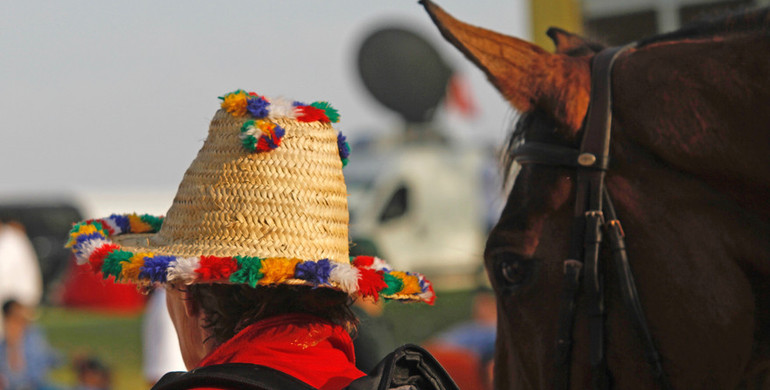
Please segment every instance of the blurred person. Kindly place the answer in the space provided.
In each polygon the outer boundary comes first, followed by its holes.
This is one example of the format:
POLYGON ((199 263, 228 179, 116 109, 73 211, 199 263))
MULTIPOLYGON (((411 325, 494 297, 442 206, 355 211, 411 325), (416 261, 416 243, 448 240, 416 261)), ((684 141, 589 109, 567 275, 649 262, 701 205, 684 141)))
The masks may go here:
POLYGON ((487 288, 480 288, 474 294, 472 306, 472 316, 471 320, 457 324, 442 332, 435 337, 435 342, 461 347, 473 351, 484 363, 494 358, 496 332, 497 314, 496 299, 493 292, 487 288))
POLYGON ((166 372, 186 370, 182 357, 175 329, 166 306, 166 292, 164 288, 157 288, 151 294, 147 304, 142 328, 143 350, 143 358, 142 369, 144 377, 149 384, 154 385, 166 372))
POLYGON ((71 390, 110 390, 112 386, 112 374, 110 368, 97 358, 93 356, 74 359, 73 365, 77 376, 78 384, 71 390))
POLYGON ((426 343, 426 349, 435 355, 439 361, 455 379, 460 387, 464 389, 492 389, 492 372, 494 361, 497 315, 496 299, 492 290, 487 287, 481 287, 475 291, 472 304, 472 317, 469 321, 461 322, 438 334, 426 343))
POLYGON ((166 218, 143 215, 116 215, 75 225, 68 243, 79 262, 108 277, 147 288, 153 284, 166 284, 166 304, 178 337, 184 363, 191 373, 169 373, 153 388, 161 388, 179 380, 202 380, 207 372, 233 372, 235 363, 252 374, 261 373, 326 390, 340 389, 365 374, 356 367, 351 335, 358 323, 350 308, 350 301, 359 298, 433 302, 434 294, 429 282, 420 275, 392 270, 383 260, 367 256, 349 257, 347 194, 341 170, 350 152, 344 137, 330 125, 340 116, 326 101, 308 105, 288 99, 270 99, 240 90, 222 96, 222 108, 213 117, 207 139, 184 177, 166 218))
POLYGON ((47 381, 47 376, 51 368, 58 364, 58 357, 48 344, 42 331, 32 324, 32 309, 12 299, 4 302, 2 308, 4 326, 6 330, 4 337, 0 342, 0 378, 3 390, 40 390, 53 388, 47 381))
MULTIPOLYGON (((37 256, 22 226, 16 222, 8 221, 4 223, 0 220, 0 302, 5 302, 10 299, 14 299, 24 305, 32 307, 39 305, 42 294, 42 276, 37 256)), ((4 332, 3 327, 0 327, 0 337, 4 332)))

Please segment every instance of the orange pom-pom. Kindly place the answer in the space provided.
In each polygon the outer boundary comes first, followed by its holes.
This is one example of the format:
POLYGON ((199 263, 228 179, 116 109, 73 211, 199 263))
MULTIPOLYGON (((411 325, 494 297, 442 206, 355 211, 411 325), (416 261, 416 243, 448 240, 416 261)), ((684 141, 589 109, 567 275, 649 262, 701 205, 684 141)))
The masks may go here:
POLYGON ((229 113, 234 116, 238 117, 246 115, 248 105, 248 101, 246 93, 242 91, 236 91, 225 96, 221 104, 221 108, 225 109, 229 113))
POLYGON ((409 275, 404 272, 400 271, 391 271, 390 274, 397 277, 403 281, 403 285, 400 291, 398 291, 398 294, 418 294, 422 292, 418 277, 417 276, 409 275))
POLYGON ((298 259, 274 258, 262 259, 260 271, 263 273, 263 277, 257 282, 262 285, 278 284, 294 276, 296 266, 302 260, 298 259))

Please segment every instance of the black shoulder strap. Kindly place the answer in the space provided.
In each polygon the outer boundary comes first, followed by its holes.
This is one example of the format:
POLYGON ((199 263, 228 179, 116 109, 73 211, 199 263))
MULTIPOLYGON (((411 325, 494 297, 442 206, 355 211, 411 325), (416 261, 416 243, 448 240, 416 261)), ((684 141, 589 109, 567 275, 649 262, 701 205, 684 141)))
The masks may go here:
POLYGON ((398 348, 386 356, 368 375, 353 381, 345 390, 381 390, 394 389, 410 385, 417 389, 424 390, 460 390, 446 371, 432 355, 421 347, 411 344, 407 344, 398 348))
POLYGON ((315 390, 315 388, 287 374, 268 367, 245 363, 229 363, 198 368, 187 372, 171 372, 164 375, 151 390, 183 390, 201 388, 208 388, 242 390, 315 390))
MULTIPOLYGON (((316 390, 313 387, 287 374, 268 367, 244 363, 229 363, 198 368, 187 372, 172 372, 164 375, 151 390, 183 390, 201 388, 234 389, 241 390, 316 390)), ((431 354, 419 346, 408 344, 398 348, 385 357, 368 375, 351 382, 344 390, 387 390, 409 385, 421 390, 460 390, 446 371, 431 354)))

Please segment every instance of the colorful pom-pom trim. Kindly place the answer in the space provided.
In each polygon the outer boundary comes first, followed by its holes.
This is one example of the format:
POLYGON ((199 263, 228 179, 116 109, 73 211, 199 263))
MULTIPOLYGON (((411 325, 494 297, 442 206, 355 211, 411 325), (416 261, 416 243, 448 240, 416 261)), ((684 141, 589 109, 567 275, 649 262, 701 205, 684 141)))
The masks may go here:
POLYGON ((343 168, 348 164, 350 155, 351 149, 347 141, 345 136, 340 132, 338 134, 337 140, 340 158, 342 162, 343 168))
POLYGON ((314 102, 309 105, 280 98, 272 99, 239 89, 221 96, 221 107, 233 116, 238 117, 249 115, 255 119, 285 117, 304 122, 312 122, 317 121, 327 123, 339 123, 340 116, 337 110, 332 107, 328 102, 320 101, 314 102))
MULTIPOLYGON (((339 122, 340 114, 329 102, 319 101, 308 104, 279 98, 275 99, 269 99, 254 92, 247 92, 240 89, 219 97, 222 101, 220 106, 235 117, 241 117, 249 115, 256 120, 246 121, 242 126, 240 136, 242 144, 248 151, 257 153, 271 151, 279 146, 286 130, 269 120, 272 118, 284 117, 302 122, 310 122, 335 123, 339 122)), ((338 133, 338 148, 343 167, 347 165, 350 153, 350 147, 343 135, 338 133)))
POLYGON ((350 263, 341 263, 327 259, 309 260, 282 258, 265 258, 242 256, 225 257, 209 256, 185 257, 157 255, 151 252, 132 252, 111 241, 110 237, 124 234, 155 233, 159 231, 164 218, 147 215, 113 215, 106 218, 84 221, 73 226, 66 246, 72 249, 79 265, 89 265, 96 272, 102 272, 104 278, 114 277, 117 282, 144 285, 155 283, 180 282, 187 284, 198 283, 227 283, 257 285, 297 284, 335 288, 352 295, 376 300, 380 297, 393 300, 425 302, 432 305, 436 298, 430 283, 422 274, 394 271, 380 258, 368 256, 359 256, 350 259, 350 263))
POLYGON ((248 151, 258 153, 273 150, 279 146, 285 133, 284 129, 276 124, 267 120, 258 119, 256 120, 247 120, 242 126, 240 136, 243 145, 248 151))

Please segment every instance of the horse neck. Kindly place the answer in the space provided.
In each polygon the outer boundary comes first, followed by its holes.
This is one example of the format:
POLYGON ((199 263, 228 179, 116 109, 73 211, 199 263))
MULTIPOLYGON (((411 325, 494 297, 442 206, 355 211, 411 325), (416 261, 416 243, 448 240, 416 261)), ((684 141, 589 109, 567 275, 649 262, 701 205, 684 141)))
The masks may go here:
POLYGON ((745 271, 757 272, 764 278, 770 278, 770 243, 767 239, 770 234, 770 219, 749 209, 739 202, 730 194, 718 189, 701 179, 681 170, 672 169, 669 165, 630 140, 621 137, 613 143, 615 163, 608 173, 607 185, 618 212, 619 217, 628 231, 648 229, 651 225, 671 230, 667 240, 675 236, 680 244, 706 242, 713 244, 722 243, 728 248, 723 252, 733 257, 745 271))
POLYGON ((615 119, 614 132, 621 133, 673 168, 694 175, 720 191, 729 194, 743 207, 770 219, 770 206, 766 200, 770 195, 770 128, 770 46, 770 36, 760 34, 698 40, 654 43, 636 50, 618 61, 613 76, 613 108, 615 119))

